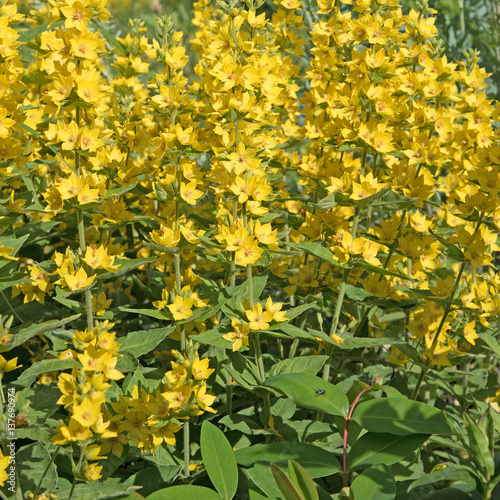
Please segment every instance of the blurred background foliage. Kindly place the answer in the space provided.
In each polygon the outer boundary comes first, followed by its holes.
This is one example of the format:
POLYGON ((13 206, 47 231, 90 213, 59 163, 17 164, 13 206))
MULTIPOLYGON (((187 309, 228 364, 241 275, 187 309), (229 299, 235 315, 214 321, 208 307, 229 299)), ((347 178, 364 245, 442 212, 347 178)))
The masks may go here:
MULTIPOLYGON (((500 98, 500 0, 401 0, 406 8, 427 12, 429 8, 435 10, 436 24, 443 42, 444 53, 450 61, 463 61, 477 57, 480 65, 491 75, 487 81, 489 86, 486 91, 490 99, 500 98)), ((150 38, 154 36, 157 28, 156 16, 166 14, 172 17, 176 30, 184 32, 184 42, 187 46, 197 30, 191 24, 193 0, 108 0, 108 8, 113 16, 108 29, 118 36, 127 36, 129 21, 134 18, 141 19, 146 30, 144 34, 150 38)), ((315 4, 314 0, 304 0, 303 4, 307 6, 315 4)), ((192 70, 193 65, 188 65, 187 71, 192 70)), ((258 11, 267 10, 265 5, 258 11)), ((316 17, 312 11, 312 17, 316 17)))

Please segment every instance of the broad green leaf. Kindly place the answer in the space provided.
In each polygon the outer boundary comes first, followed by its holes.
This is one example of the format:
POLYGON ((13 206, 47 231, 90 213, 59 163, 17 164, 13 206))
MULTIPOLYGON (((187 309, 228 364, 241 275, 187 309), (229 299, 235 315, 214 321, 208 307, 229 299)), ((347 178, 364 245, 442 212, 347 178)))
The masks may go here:
POLYGON ((121 345, 119 353, 128 352, 134 356, 139 357, 149 352, 153 349, 173 331, 174 331, 176 326, 172 325, 167 327, 132 332, 128 333, 126 337, 117 339, 121 345))
POLYGON ((234 379, 244 387, 248 388, 252 388, 259 385, 259 378, 257 365, 247 357, 238 352, 234 352, 228 351, 227 355, 232 365, 224 365, 224 368, 232 375, 234 379))
MULTIPOLYGON (((280 327, 275 329, 283 332, 293 338, 296 338, 303 341, 315 342, 315 337, 310 333, 304 330, 289 323, 280 323, 279 326, 280 327)), ((270 330, 274 330, 273 326, 271 326, 270 330)))
POLYGON ((346 295, 349 299, 359 301, 363 301, 365 298, 372 297, 372 294, 361 287, 357 287, 350 284, 346 284, 345 291, 346 295))
POLYGON ((121 196, 130 191, 134 189, 138 183, 139 182, 135 182, 125 186, 107 191, 105 197, 105 199, 112 199, 121 196))
POLYGON ((415 488, 429 484, 437 483, 439 481, 456 481, 465 482, 469 484, 474 484, 475 479, 465 467, 455 465, 451 464, 446 466, 444 469, 434 472, 426 474, 411 483, 408 489, 408 492, 415 488))
POLYGON ((0 352, 6 352, 22 344, 35 336, 54 331, 55 329, 59 328, 68 323, 70 323, 76 320, 80 317, 80 313, 61 320, 52 320, 42 323, 29 325, 23 327, 23 324, 18 330, 17 328, 12 330, 12 336, 10 341, 4 344, 0 344, 0 352))
POLYGON ((17 450, 15 458, 17 467, 18 480, 23 486, 24 493, 30 491, 33 493, 43 477, 42 486, 44 490, 50 490, 56 485, 57 479, 57 470, 54 463, 50 464, 51 456, 47 450, 40 443, 36 443, 25 446, 17 450), (47 472, 45 472, 48 466, 47 472))
POLYGON ((12 382, 13 384, 25 387, 30 386, 35 380, 37 376, 47 372, 64 370, 67 369, 72 368, 76 361, 72 359, 50 359, 37 362, 28 368, 20 375, 18 379, 12 382))
POLYGON ((494 458, 488 442, 488 438, 487 437, 471 418, 468 414, 464 414, 467 422, 467 432, 469 440, 469 454, 480 470, 485 471, 489 477, 493 476, 495 469, 494 458))
POLYGON ((396 492, 396 483, 393 475, 390 469, 385 465, 376 465, 369 468, 355 478, 351 485, 351 489, 354 494, 354 498, 358 498, 364 500, 394 500, 396 492))
POLYGON ((472 498, 478 498, 476 497, 472 497, 464 491, 458 488, 449 487, 451 488, 446 488, 435 491, 429 494, 422 498, 422 500, 469 500, 472 498))
POLYGON ((328 359, 328 356, 315 355, 317 356, 303 356, 291 359, 286 359, 274 364, 268 372, 267 376, 271 377, 282 374, 289 373, 310 373, 314 375, 317 374, 324 364, 328 359))
POLYGON ((349 403, 346 394, 340 389, 319 377, 308 373, 286 373, 288 374, 279 375, 266 380, 263 384, 264 386, 271 387, 283 393, 299 406, 310 409, 324 412, 332 415, 347 416, 349 409, 349 403), (317 395, 318 390, 326 391, 323 394, 317 395))
POLYGON ((443 411, 423 403, 404 398, 395 398, 389 397, 365 401, 356 406, 351 418, 368 431, 401 435, 422 434, 426 433, 439 434, 452 434, 443 411))
POLYGON ((287 245, 298 250, 301 250, 309 254, 319 258, 335 266, 344 269, 348 267, 341 264, 333 258, 334 254, 327 248, 319 243, 315 242, 311 242, 297 243, 287 242, 287 245))
POLYGON ((161 311, 154 309, 136 309, 120 306, 118 309, 121 311, 126 312, 143 315, 151 317, 162 320, 168 320, 170 316, 161 311))
POLYGON ((229 442, 222 431, 210 422, 206 420, 202 423, 200 443, 202 459, 210 479, 222 498, 226 500, 231 500, 235 495, 238 483, 238 469, 234 452, 229 442))
POLYGON ((417 280, 396 272, 380 267, 375 266, 366 262, 358 261, 353 264, 354 267, 360 267, 367 270, 377 274, 392 276, 400 278, 409 281, 417 281, 417 280))
POLYGON ((191 485, 181 485, 165 488, 149 495, 145 500, 217 500, 221 500, 222 497, 214 491, 206 487, 191 485))
POLYGON ((357 470, 380 464, 390 465, 402 460, 422 445, 430 436, 421 434, 416 434, 405 436, 399 436, 391 434, 368 432, 360 437, 351 448, 348 454, 347 461, 348 470, 357 470))
POLYGON ((69 500, 71 494, 71 500, 97 500, 113 498, 132 493, 135 490, 139 489, 139 487, 130 485, 121 484, 117 482, 111 482, 109 478, 106 483, 101 483, 95 482, 83 484, 77 484, 74 488, 71 484, 56 490, 57 500, 69 500))
POLYGON ((391 338, 379 338, 357 337, 347 337, 342 344, 338 344, 339 349, 347 349, 349 350, 359 348, 374 347, 378 347, 384 345, 398 345, 398 349, 400 344, 404 344, 403 340, 391 338))
MULTIPOLYGON (((261 491, 267 495, 265 498, 278 499, 282 497, 281 492, 276 482, 269 463, 257 462, 254 466, 246 471, 252 481, 261 491)), ((252 489, 250 489, 250 494, 252 499, 252 489)))
POLYGON ((385 211, 396 211, 410 208, 419 198, 409 198, 393 191, 388 191, 382 196, 378 199, 374 201, 371 205, 374 210, 385 211))
POLYGON ((274 478, 281 492, 284 496, 285 500, 304 500, 294 485, 282 469, 275 464, 273 462, 271 465, 271 470, 274 478))
POLYGON ((494 337, 488 333, 486 332, 481 332, 480 339, 482 341, 484 341, 493 352, 496 357, 500 359, 500 342, 494 337))
POLYGON ((127 272, 154 261, 157 257, 145 257, 147 258, 133 259, 116 259, 113 265, 119 265, 119 268, 115 271, 106 272, 101 274, 97 274, 97 279, 110 279, 115 278, 124 274, 127 272))
POLYGON ((288 464, 288 468, 289 476, 291 481, 302 496, 303 500, 318 500, 318 493, 314 482, 311 477, 303 467, 297 462, 291 459, 288 464))
POLYGON ((232 343, 226 340, 222 337, 223 333, 218 330, 220 329, 214 328, 215 329, 208 330, 197 335, 196 336, 196 341, 205 344, 211 345, 225 349, 232 349, 232 343))
POLYGON ((335 455, 321 448, 306 443, 289 441, 282 441, 273 443, 260 444, 236 450, 235 453, 238 464, 248 467, 259 461, 272 462, 282 466, 286 466, 289 460, 293 460, 300 461, 301 464, 313 478, 324 477, 341 471, 340 465, 335 455))
MULTIPOLYGON (((301 315, 302 313, 316 305, 316 302, 307 302, 309 303, 302 304, 296 307, 286 310, 286 315, 285 315, 287 322, 301 315)), ((277 329, 279 325, 283 325, 283 322, 277 324, 272 326, 270 329, 277 329)))

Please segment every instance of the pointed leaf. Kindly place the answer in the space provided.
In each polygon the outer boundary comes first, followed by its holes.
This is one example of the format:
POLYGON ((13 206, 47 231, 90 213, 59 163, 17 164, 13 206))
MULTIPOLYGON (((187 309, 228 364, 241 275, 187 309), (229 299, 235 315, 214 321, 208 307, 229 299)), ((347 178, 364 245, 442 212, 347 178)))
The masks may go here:
POLYGON ((363 469, 373 465, 383 464, 388 465, 401 461, 425 442, 431 436, 420 434, 415 434, 407 436, 398 436, 390 434, 368 432, 360 437, 354 444, 349 452, 348 456, 347 465, 349 470, 354 470, 363 469))
POLYGON ((261 444, 239 449, 235 451, 236 459, 239 464, 248 467, 254 464, 258 461, 273 462, 283 466, 287 465, 289 459, 300 461, 301 464, 313 478, 324 477, 336 473, 340 471, 340 465, 335 455, 319 447, 305 443, 289 441, 261 444))
POLYGON ((346 395, 341 389, 310 373, 286 373, 288 374, 279 375, 266 380, 262 385, 274 388, 283 393, 299 406, 310 409, 324 412, 332 415, 347 416, 349 409, 349 403, 346 395), (316 394, 318 390, 324 391, 320 395, 316 394))
POLYGON ((157 491, 149 495, 145 500, 202 500, 221 500, 221 496, 211 489, 205 487, 192 485, 181 485, 165 488, 157 491))
POLYGON ((399 435, 405 435, 430 433, 435 434, 452 434, 443 411, 426 404, 404 398, 397 398, 389 397, 365 401, 357 405, 353 413, 352 418, 365 429, 373 432, 388 433, 399 435))
POLYGON ((288 467, 289 475, 290 479, 304 499, 305 500, 318 500, 318 494, 315 483, 311 477, 305 469, 297 462, 293 460, 289 460, 288 467))
POLYGON ((354 498, 357 498, 365 500, 392 500, 395 498, 396 490, 396 484, 391 470, 385 465, 377 465, 369 468, 355 478, 351 486, 351 489, 354 494, 354 498))
POLYGON ((209 421, 205 420, 202 425, 201 432, 201 453, 204 464, 210 479, 222 498, 226 500, 231 500, 234 496, 236 492, 238 481, 238 472, 236 459, 232 448, 224 433, 209 421))
POLYGON ((118 339, 121 345, 120 350, 121 353, 128 352, 134 356, 138 357, 149 352, 153 349, 173 331, 174 331, 176 326, 172 325, 167 327, 132 332, 128 333, 126 337, 118 339))
POLYGON ((271 466, 272 473, 277 484, 280 490, 283 494, 286 500, 304 500, 290 480, 282 469, 273 463, 271 466))

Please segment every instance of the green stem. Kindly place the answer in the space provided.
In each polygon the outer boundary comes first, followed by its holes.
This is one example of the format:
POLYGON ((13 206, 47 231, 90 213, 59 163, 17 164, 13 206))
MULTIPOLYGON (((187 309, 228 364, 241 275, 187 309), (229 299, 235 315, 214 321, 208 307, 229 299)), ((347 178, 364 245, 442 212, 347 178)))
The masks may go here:
POLYGON ((15 310, 10 303, 10 302, 6 297, 3 291, 0 292, 5 302, 10 310, 14 316, 21 324, 25 322, 19 317, 19 316, 15 310))
POLYGON ((60 446, 58 446, 52 456, 46 468, 45 469, 41 478, 34 493, 33 498, 36 499, 42 485, 42 483, 50 467, 53 463, 55 459, 60 448, 60 446))
MULTIPOLYGON (((82 255, 85 255, 86 249, 84 220, 83 213, 82 209, 78 208, 76 209, 77 217, 78 232, 79 238, 79 243, 82 255)), ((86 308, 87 323, 88 331, 94 330, 93 312, 92 303, 92 294, 90 289, 86 289, 84 292, 84 297, 86 308)), ((83 266, 85 271, 89 274, 91 269, 85 264, 83 266)))
POLYGON ((184 457, 184 466, 183 471, 186 478, 190 476, 190 438, 189 421, 186 421, 183 427, 184 447, 183 453, 184 457))

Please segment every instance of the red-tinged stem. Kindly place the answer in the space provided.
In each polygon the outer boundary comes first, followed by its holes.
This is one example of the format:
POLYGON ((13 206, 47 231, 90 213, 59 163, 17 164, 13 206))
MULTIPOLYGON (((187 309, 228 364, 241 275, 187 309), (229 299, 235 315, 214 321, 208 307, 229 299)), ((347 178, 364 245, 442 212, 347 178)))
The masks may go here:
POLYGON ((343 483, 344 487, 348 487, 347 472, 347 447, 348 431, 350 420, 356 404, 363 393, 372 388, 370 386, 365 388, 357 395, 352 404, 347 418, 344 431, 343 450, 343 483))

